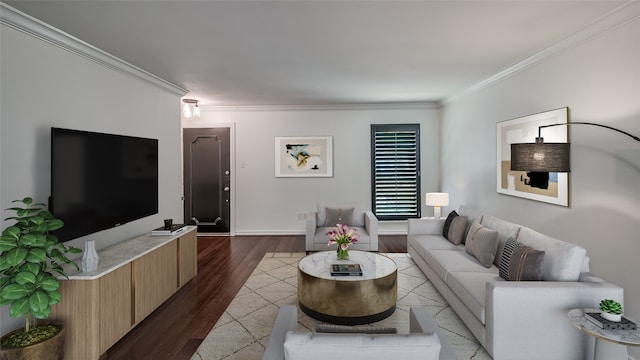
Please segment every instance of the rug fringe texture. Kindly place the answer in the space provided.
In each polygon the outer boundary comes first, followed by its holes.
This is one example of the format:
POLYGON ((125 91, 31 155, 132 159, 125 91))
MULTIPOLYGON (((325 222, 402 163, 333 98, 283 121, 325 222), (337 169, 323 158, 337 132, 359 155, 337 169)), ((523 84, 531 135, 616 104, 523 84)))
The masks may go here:
MULTIPOLYGON (((297 264, 305 253, 267 253, 196 351, 190 360, 215 360, 219 359, 238 360, 260 360, 262 356, 280 305, 286 304, 297 305, 297 264)), ((385 255, 396 261, 398 268, 398 298, 396 311, 388 318, 370 325, 384 327, 396 327, 399 333, 409 333, 409 309, 413 306, 426 306, 447 338, 448 342, 461 360, 492 360, 489 355, 416 265, 408 254, 390 253, 385 255)), ((318 321, 299 311, 298 330, 312 332, 318 321)))

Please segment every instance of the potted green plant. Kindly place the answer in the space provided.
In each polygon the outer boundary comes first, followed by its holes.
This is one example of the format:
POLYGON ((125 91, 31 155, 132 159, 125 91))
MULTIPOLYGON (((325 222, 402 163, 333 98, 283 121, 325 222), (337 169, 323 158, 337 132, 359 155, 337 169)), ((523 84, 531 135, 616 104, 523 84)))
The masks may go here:
POLYGON ((0 238, 0 305, 9 306, 9 315, 15 318, 24 317, 24 328, 13 331, 0 339, 0 359, 18 359, 54 359, 61 358, 64 338, 64 329, 61 323, 44 324, 38 325, 36 319, 47 319, 50 314, 50 306, 60 301, 59 282, 54 273, 66 277, 62 264, 67 263, 79 268, 76 263, 67 258, 67 254, 76 254, 81 253, 80 249, 63 245, 51 232, 64 226, 63 222, 52 215, 42 203, 34 203, 32 198, 27 197, 12 202, 21 204, 6 210, 15 211, 15 215, 4 220, 14 220, 15 224, 4 229, 0 238), (48 343, 55 349, 47 349, 48 343))
POLYGON ((622 307, 620 303, 614 300, 610 299, 603 299, 599 304, 601 312, 601 316, 606 319, 612 321, 617 322, 621 321, 623 311, 622 307))

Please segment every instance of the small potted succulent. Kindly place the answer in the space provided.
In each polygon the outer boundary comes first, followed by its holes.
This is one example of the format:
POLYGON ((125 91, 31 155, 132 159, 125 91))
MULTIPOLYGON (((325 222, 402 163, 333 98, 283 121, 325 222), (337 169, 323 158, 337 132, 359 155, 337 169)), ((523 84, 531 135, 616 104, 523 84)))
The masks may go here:
POLYGON ((601 316, 605 319, 612 321, 617 322, 621 321, 623 311, 622 307, 620 303, 614 300, 610 299, 605 299, 600 302, 599 306, 601 311, 601 316))
POLYGON ((12 220, 16 223, 4 229, 0 238, 0 305, 9 306, 9 315, 15 318, 24 317, 24 328, 13 331, 0 339, 0 359, 62 359, 62 344, 65 338, 62 323, 37 324, 35 320, 49 318, 51 305, 58 303, 61 299, 59 289, 59 281, 53 274, 66 275, 61 265, 67 263, 79 268, 74 262, 67 258, 67 254, 81 254, 81 249, 65 246, 50 232, 60 228, 65 224, 53 216, 42 203, 34 203, 31 197, 13 201, 20 204, 8 209, 17 214, 4 220, 12 220))

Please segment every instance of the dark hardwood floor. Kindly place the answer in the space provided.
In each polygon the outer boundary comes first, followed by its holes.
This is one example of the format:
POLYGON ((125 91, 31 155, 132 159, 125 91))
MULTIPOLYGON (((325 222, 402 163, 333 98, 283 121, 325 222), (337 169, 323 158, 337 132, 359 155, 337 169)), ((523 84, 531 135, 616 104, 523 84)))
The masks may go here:
MULTIPOLYGON (((107 351, 106 358, 110 360, 117 359, 129 360, 136 359, 190 359, 193 354, 263 257, 268 252, 304 252, 304 236, 249 236, 221 237, 198 236, 198 275, 187 284, 107 351)), ((379 253, 406 252, 406 236, 379 236, 379 253)))

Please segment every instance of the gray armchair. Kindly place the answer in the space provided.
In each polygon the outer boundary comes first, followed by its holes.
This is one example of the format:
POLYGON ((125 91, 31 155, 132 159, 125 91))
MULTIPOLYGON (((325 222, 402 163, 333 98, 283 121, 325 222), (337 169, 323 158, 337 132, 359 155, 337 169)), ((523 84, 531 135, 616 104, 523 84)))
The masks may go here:
POLYGON ((356 229, 358 235, 358 241, 348 248, 355 250, 372 251, 378 251, 378 221, 375 215, 369 210, 365 210, 357 204, 337 205, 331 205, 319 203, 318 208, 315 212, 307 212, 305 216, 306 222, 306 234, 305 247, 306 251, 322 251, 331 250, 327 246, 329 239, 326 233, 338 223, 346 224, 356 229))

